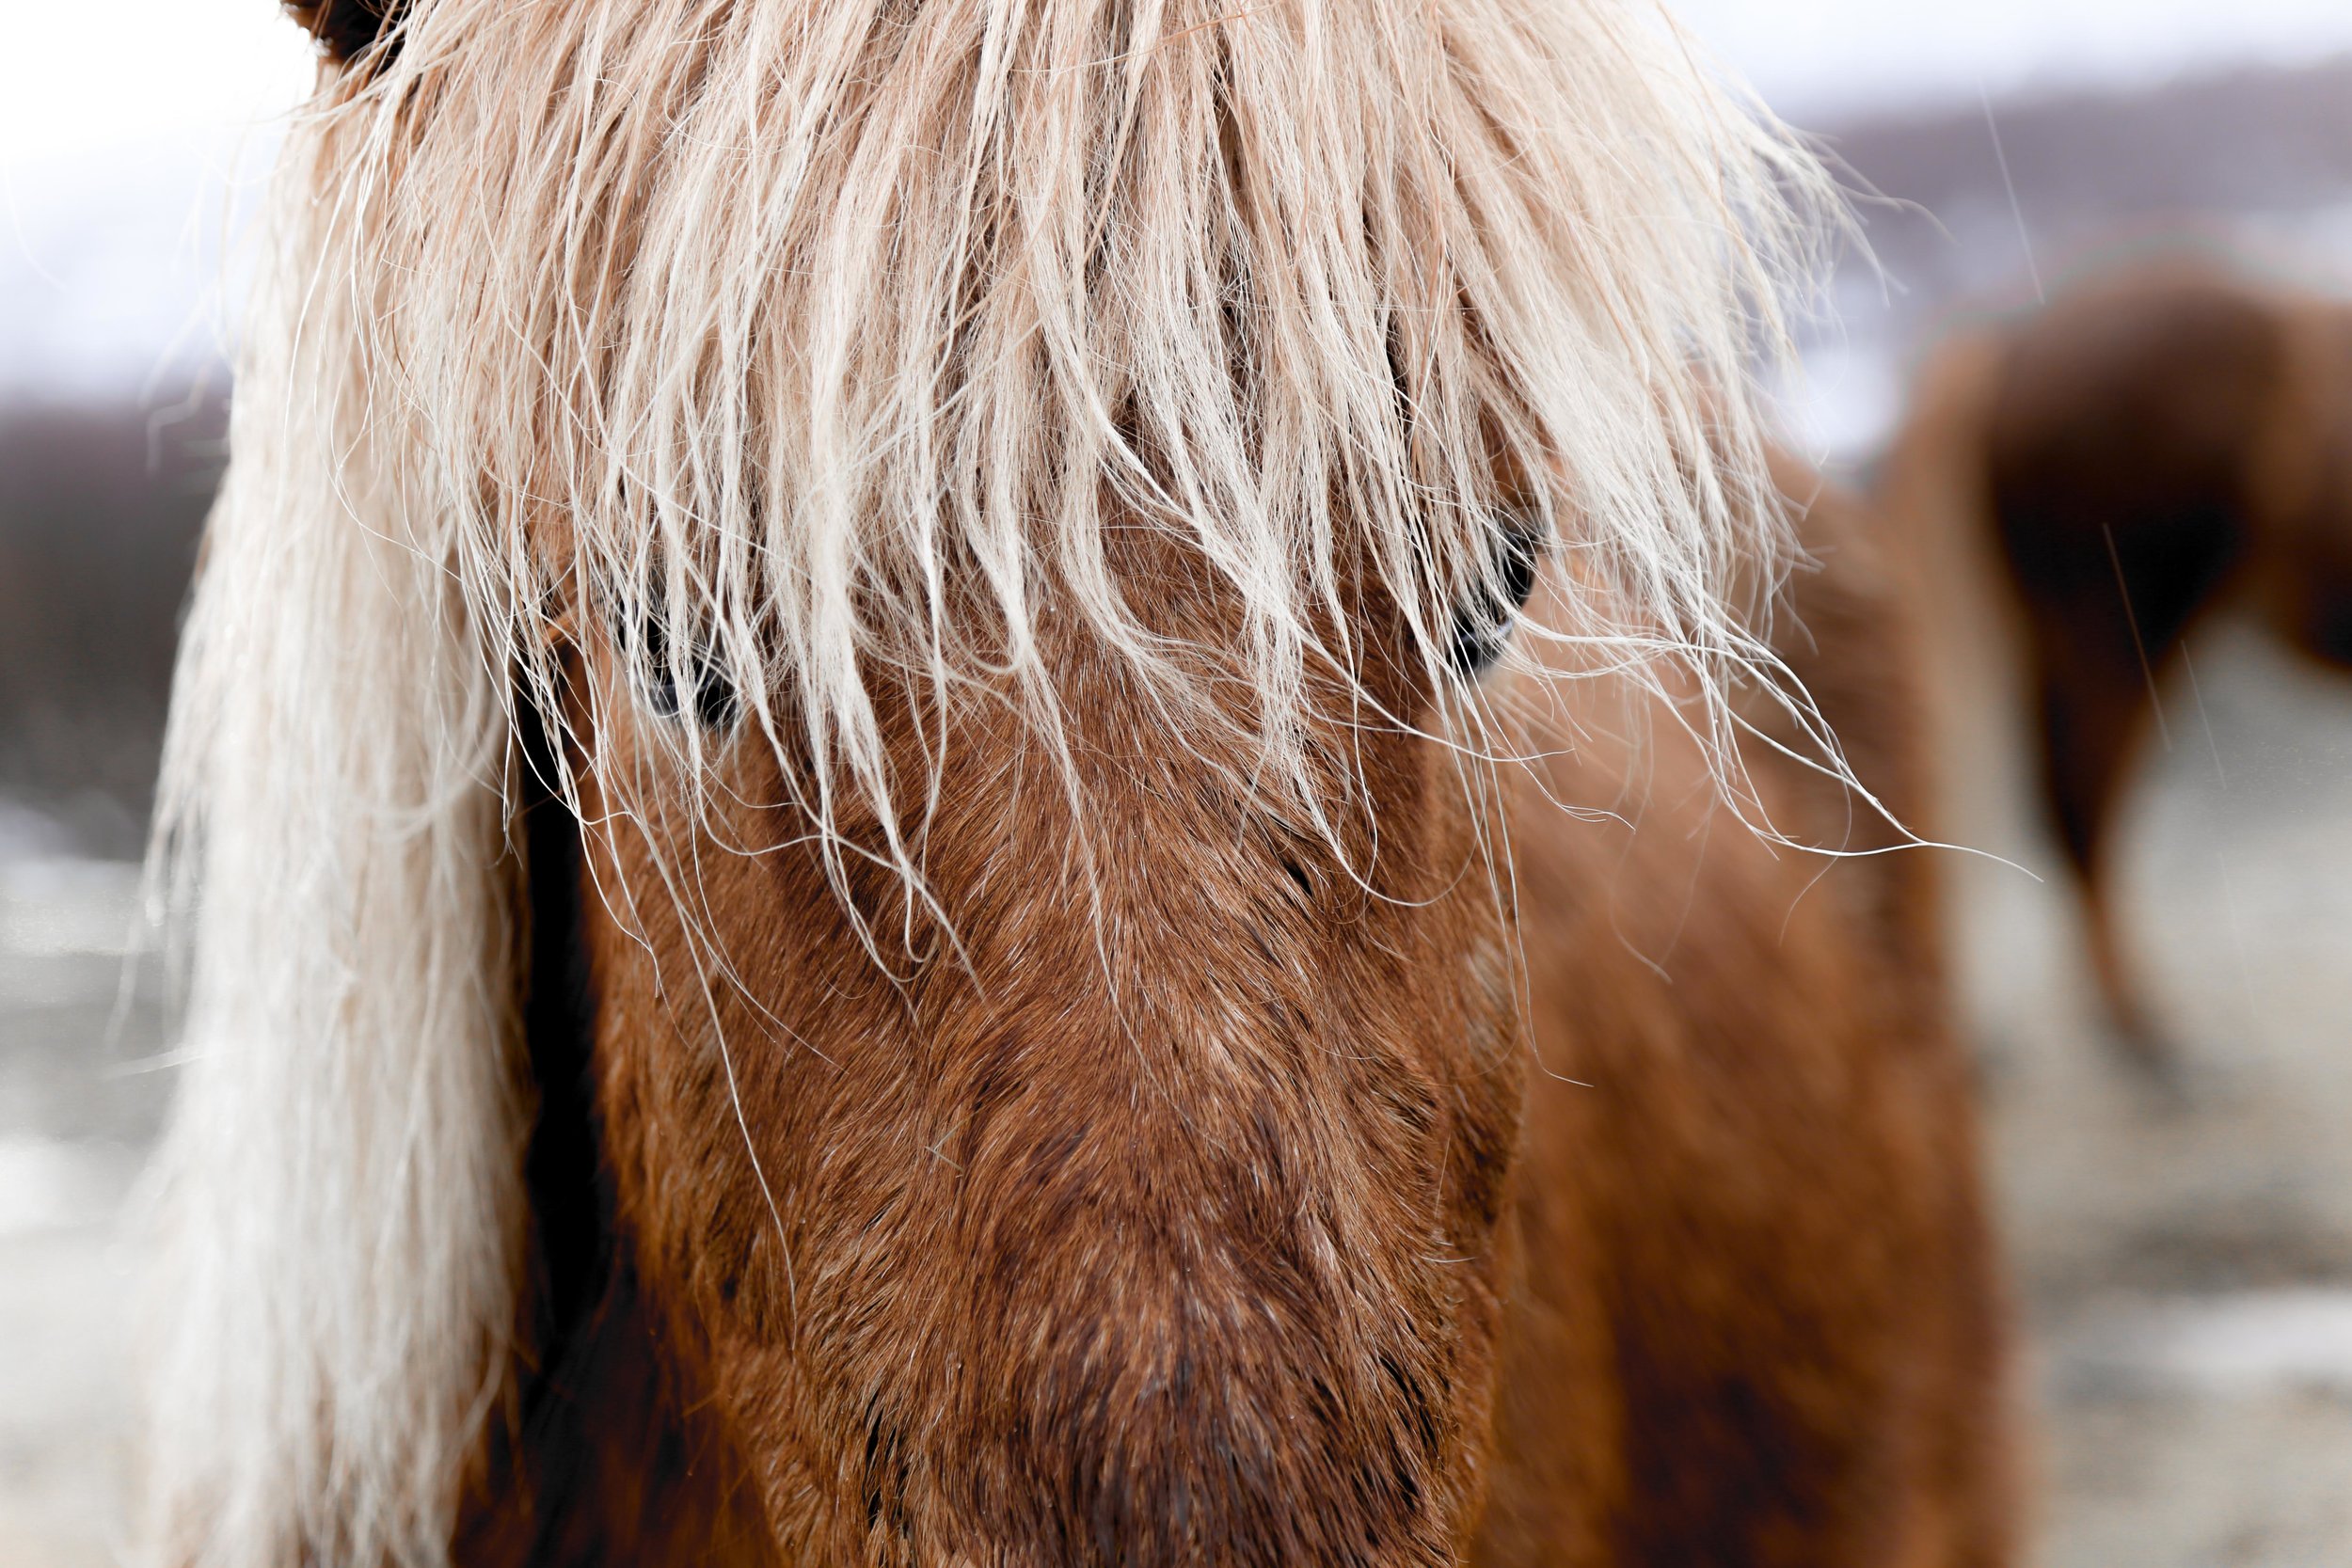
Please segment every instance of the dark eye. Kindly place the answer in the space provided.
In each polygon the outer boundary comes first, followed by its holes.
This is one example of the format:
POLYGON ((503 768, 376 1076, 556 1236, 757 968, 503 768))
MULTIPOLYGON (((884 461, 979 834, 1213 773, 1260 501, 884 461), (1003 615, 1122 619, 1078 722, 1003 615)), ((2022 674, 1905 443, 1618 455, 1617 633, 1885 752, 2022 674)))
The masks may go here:
POLYGON ((397 16, 404 0, 285 0, 294 18, 317 38, 332 60, 348 63, 374 45, 397 16))
POLYGON ((1492 571, 1473 586, 1464 601, 1455 608, 1449 655, 1450 668, 1463 679, 1474 678, 1492 666, 1503 653, 1515 620, 1532 594, 1541 553, 1541 537, 1534 525, 1516 518, 1496 531, 1492 571))
POLYGON ((699 641, 682 657, 674 657, 668 626, 659 615, 615 618, 615 643, 628 670, 632 686, 647 708, 663 719, 676 720, 688 714, 704 728, 719 733, 733 727, 741 706, 738 692, 723 673, 714 650, 699 641))

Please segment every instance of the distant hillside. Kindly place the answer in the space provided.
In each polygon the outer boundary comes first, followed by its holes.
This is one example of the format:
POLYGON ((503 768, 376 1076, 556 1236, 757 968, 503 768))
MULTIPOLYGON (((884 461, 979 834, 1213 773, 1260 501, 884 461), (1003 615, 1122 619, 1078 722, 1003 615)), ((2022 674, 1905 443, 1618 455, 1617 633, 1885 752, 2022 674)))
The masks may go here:
POLYGON ((108 406, 24 408, 0 413, 0 801, 28 804, 57 822, 84 852, 129 856, 140 850, 157 758, 171 657, 201 520, 223 461, 220 410, 212 404, 151 414, 127 402, 108 406))
POLYGON ((2048 281, 2099 251, 2173 240, 2219 243, 2247 218, 2319 213, 2352 201, 2352 56, 2298 71, 2238 71, 2131 93, 2078 93, 2014 99, 1985 108, 1973 103, 1915 118, 1882 117, 1828 128, 1821 139, 1862 183, 1900 207, 1864 203, 1870 246, 1909 296, 1898 316, 1912 316, 1952 295, 2022 283, 2026 268, 2020 224, 2048 281))

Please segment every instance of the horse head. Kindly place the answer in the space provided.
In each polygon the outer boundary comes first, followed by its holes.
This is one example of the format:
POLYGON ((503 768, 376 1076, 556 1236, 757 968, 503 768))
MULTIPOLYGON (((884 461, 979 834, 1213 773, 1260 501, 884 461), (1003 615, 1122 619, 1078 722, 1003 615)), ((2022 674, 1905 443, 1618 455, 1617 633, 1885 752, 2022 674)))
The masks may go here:
POLYGON ((1753 650, 1726 601, 1779 558, 1742 378, 1815 171, 1696 70, 1673 31, 1613 4, 1370 0, 1234 10, 1212 4, 417 0, 295 7, 333 60, 288 140, 239 387, 235 451, 183 662, 168 795, 200 904, 190 1086, 167 1160, 183 1232, 207 1239, 167 1344, 159 1511, 186 1555, 243 1562, 550 1555, 564 1518, 601 1519, 599 1553, 858 1562, 1436 1564, 1458 1560, 1478 1520, 1524 1071, 1504 832, 1488 766, 1535 684, 1530 640, 1597 671, 1681 660, 1693 712, 1753 650))

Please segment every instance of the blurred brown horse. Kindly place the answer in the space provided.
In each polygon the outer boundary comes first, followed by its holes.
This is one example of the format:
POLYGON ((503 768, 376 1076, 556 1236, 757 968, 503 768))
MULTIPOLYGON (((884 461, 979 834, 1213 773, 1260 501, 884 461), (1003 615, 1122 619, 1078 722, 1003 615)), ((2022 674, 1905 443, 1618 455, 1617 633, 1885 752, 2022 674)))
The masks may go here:
POLYGON ((2340 310, 2263 287, 2207 264, 2171 260, 2109 275, 2070 292, 2006 332, 1948 349, 1891 461, 1892 506, 1916 522, 1929 508, 1952 509, 1957 529, 1979 531, 2020 612, 2039 789, 2077 885, 2093 973, 2121 1042, 2144 1068, 2163 1068, 2169 1051, 2127 956, 2110 887, 2113 828, 2136 758, 2200 622, 2226 605, 2243 607, 2288 645, 2339 668, 2352 663, 2352 325, 2340 310))

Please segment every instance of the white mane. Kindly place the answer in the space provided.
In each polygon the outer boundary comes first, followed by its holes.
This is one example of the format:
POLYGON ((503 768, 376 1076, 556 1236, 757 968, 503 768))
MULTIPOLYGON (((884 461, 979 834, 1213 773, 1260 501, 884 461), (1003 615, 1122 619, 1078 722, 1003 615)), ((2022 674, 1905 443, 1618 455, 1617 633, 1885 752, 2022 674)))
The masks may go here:
POLYGON ((973 602, 1049 736, 1057 695, 1032 632, 1047 612, 1096 634, 1182 712, 1206 705, 1126 603, 1104 550, 1106 522, 1166 528, 1196 549, 1241 604, 1267 773, 1305 783, 1295 721, 1350 548, 1360 548, 1438 660, 1462 591, 1492 575, 1497 514, 1533 505, 1592 593, 1557 634, 1637 660, 1674 652, 1712 680, 1751 650, 1725 599, 1780 559, 1745 388, 1821 182, 1814 165, 1708 77, 1669 22, 1637 0, 412 0, 388 64, 327 87, 291 135, 268 228, 269 267, 241 357, 232 451, 179 673, 160 840, 197 914, 186 1073, 159 1187, 170 1257, 151 1446, 151 1545, 174 1563, 442 1563, 461 1466, 501 1374, 525 1226, 507 787, 515 681, 544 681, 554 606, 668 627, 665 674, 725 678, 768 742, 814 759, 819 823, 852 791, 895 823, 914 782, 889 776, 866 679, 877 659, 946 677, 969 660, 973 602))

